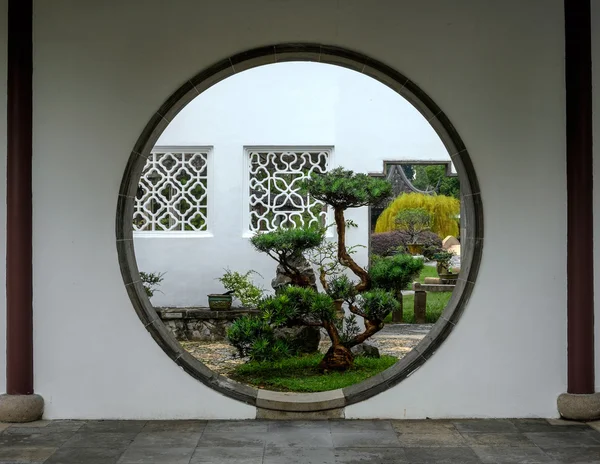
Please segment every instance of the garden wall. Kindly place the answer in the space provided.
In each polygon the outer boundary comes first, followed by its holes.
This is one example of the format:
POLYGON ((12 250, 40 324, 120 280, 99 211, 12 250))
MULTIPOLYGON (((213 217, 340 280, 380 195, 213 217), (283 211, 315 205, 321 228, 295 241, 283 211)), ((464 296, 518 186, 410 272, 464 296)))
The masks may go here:
MULTIPOLYGON (((280 3, 267 0, 218 2, 145 0, 90 2, 36 1, 35 46, 34 237, 35 388, 46 400, 45 418, 254 418, 255 409, 208 389, 176 366, 156 344, 133 311, 118 268, 114 227, 117 194, 130 150, 152 114, 176 88, 201 69, 242 50, 271 43, 312 42, 343 46, 372 56, 408 75, 445 111, 466 143, 479 179, 485 215, 485 245, 479 276, 461 321, 432 358, 402 383, 375 397, 347 408, 345 417, 394 417, 399 418, 556 416, 556 396, 566 390, 566 252, 563 4, 562 0, 505 0, 497 2, 429 0, 413 2, 353 0, 349 2, 292 0, 280 3)), ((595 6, 594 35, 599 39, 600 11, 595 6)), ((0 321, 4 325, 4 301, 2 297, 0 321)))
MULTIPOLYGON (((252 268, 261 275, 253 278, 263 287, 271 291, 271 280, 275 275, 276 264, 272 259, 255 251, 249 243, 248 156, 243 149, 248 146, 303 147, 334 147, 330 157, 330 167, 341 166, 361 172, 381 172, 384 160, 414 159, 446 161, 450 158, 438 136, 426 120, 412 105, 386 86, 365 75, 332 65, 296 62, 260 67, 233 76, 204 92, 185 108, 171 123, 158 141, 159 146, 212 146, 208 184, 208 231, 204 233, 184 232, 137 232, 135 236, 136 257, 141 271, 165 272, 163 284, 152 299, 153 304, 160 306, 195 306, 208 304, 206 294, 223 292, 223 288, 216 278, 222 276, 224 268, 241 271, 252 268)), ((349 243, 368 245, 369 223, 367 207, 346 214, 360 226, 349 231, 349 243)), ((357 250, 356 259, 364 267, 369 262, 366 248, 357 250)))

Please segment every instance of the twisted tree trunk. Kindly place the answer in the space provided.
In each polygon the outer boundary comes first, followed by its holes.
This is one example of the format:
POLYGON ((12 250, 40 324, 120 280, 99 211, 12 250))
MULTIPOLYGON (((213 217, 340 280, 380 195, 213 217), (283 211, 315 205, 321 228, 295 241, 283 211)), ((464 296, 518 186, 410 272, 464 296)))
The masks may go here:
POLYGON ((346 234, 346 226, 344 214, 344 210, 338 207, 334 209, 334 214, 338 238, 338 259, 341 264, 351 269, 357 277, 359 277, 361 281, 356 286, 356 291, 359 293, 370 289, 371 285, 371 280, 367 271, 356 263, 348 252, 346 246, 345 240, 346 234))

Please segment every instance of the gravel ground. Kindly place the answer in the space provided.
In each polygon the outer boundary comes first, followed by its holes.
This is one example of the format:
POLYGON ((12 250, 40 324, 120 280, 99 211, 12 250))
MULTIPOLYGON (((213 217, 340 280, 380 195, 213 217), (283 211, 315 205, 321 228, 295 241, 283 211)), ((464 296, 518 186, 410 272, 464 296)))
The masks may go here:
MULTIPOLYGON (((420 342, 431 329, 432 324, 387 324, 382 330, 369 339, 367 343, 371 344, 377 347, 382 355, 396 356, 400 359, 420 342)), ((202 362, 213 371, 225 376, 229 375, 237 365, 244 363, 246 360, 239 358, 235 349, 225 341, 221 342, 181 342, 182 346, 191 354, 202 362)), ((323 335, 319 349, 324 353, 330 346, 327 336, 323 335)))

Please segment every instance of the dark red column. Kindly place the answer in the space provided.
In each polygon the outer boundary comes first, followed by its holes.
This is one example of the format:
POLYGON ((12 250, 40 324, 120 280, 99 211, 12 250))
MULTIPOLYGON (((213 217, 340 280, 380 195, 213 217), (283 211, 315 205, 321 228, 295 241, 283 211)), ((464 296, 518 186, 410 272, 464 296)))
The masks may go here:
POLYGON ((594 394, 594 310, 593 221, 592 85, 591 23, 590 0, 565 0, 565 35, 566 119, 567 145, 566 150, 567 172, 567 277, 568 293, 567 297, 568 329, 568 394, 594 394))
POLYGON ((32 58, 32 0, 9 0, 8 10, 7 117, 7 216, 6 220, 7 236, 6 267, 7 339, 7 393, 11 395, 25 395, 33 393, 32 283, 32 58))

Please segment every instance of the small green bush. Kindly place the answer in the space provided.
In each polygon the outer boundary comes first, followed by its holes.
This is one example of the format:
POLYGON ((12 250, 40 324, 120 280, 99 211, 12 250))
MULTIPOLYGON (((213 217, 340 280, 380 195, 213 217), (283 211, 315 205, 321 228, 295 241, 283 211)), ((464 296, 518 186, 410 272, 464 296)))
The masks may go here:
POLYGON ((146 294, 149 298, 153 297, 153 296, 164 279, 165 273, 148 273, 140 271, 139 274, 146 294))
POLYGON ((275 339, 273 328, 265 319, 255 316, 244 316, 234 321, 227 332, 227 336, 230 342, 238 351, 239 357, 248 357, 252 360, 257 361, 274 361, 291 355, 289 347, 285 341, 280 339, 275 339))
POLYGON ((375 289, 362 293, 359 298, 358 308, 366 315, 368 319, 378 321, 383 321, 387 315, 394 311, 400 309, 400 303, 389 292, 382 289, 375 289))
POLYGON ((357 293, 355 288, 355 284, 345 275, 342 275, 331 278, 328 282, 327 289, 327 294, 334 300, 338 300, 351 301, 355 298, 357 293))
POLYGON ((375 258, 369 270, 373 287, 393 292, 404 289, 412 280, 418 276, 424 265, 422 260, 405 254, 398 254, 392 256, 375 258))
POLYGON ((252 283, 250 276, 253 274, 261 275, 255 271, 251 270, 243 274, 227 269, 224 275, 218 279, 223 285, 225 289, 233 293, 233 295, 241 302, 244 307, 256 307, 259 303, 264 293, 264 291, 252 283))

